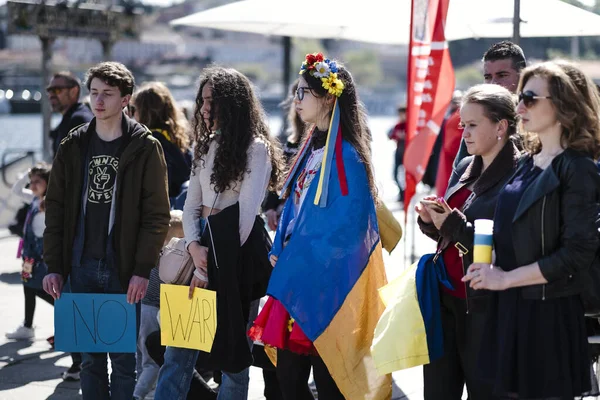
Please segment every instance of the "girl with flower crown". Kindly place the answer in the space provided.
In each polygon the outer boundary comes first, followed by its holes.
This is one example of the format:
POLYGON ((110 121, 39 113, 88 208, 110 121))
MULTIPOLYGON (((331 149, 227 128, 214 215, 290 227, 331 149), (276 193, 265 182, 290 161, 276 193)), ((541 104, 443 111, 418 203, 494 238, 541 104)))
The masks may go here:
POLYGON ((283 188, 281 197, 287 199, 280 220, 270 257, 274 267, 268 289, 269 299, 249 332, 251 339, 262 341, 268 348, 276 348, 277 374, 284 399, 313 399, 308 383, 311 366, 319 397, 329 400, 362 398, 377 399, 391 399, 391 380, 389 376, 378 377, 369 353, 375 325, 384 308, 376 290, 387 282, 381 256, 381 247, 375 210, 376 192, 371 162, 370 139, 364 108, 358 100, 353 80, 348 70, 318 53, 307 55, 301 68, 299 81, 294 100, 295 110, 303 121, 311 127, 283 188))

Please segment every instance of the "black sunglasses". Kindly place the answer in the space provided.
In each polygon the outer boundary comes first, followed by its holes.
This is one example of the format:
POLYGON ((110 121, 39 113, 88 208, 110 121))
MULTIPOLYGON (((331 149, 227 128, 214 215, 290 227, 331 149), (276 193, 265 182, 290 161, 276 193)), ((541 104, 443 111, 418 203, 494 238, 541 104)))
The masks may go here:
POLYGON ((534 93, 535 92, 529 91, 524 91, 526 92, 521 92, 519 95, 519 102, 523 101, 523 103, 526 108, 531 108, 536 103, 538 99, 549 99, 552 97, 548 96, 539 96, 534 93))
POLYGON ((313 95, 314 97, 314 95, 311 88, 307 86, 302 86, 304 87, 298 87, 296 91, 296 96, 301 102, 304 98, 304 96, 307 91, 313 95))
POLYGON ((76 86, 48 86, 46 89, 47 94, 58 95, 64 90, 73 88, 76 86))

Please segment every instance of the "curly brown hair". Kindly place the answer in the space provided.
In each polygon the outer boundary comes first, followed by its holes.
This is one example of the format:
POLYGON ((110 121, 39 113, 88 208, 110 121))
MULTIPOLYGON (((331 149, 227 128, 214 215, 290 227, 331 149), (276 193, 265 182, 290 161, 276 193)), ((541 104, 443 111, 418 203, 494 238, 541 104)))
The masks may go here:
POLYGON ((135 84, 135 80, 130 70, 121 63, 110 61, 112 62, 102 62, 92 67, 87 71, 85 79, 85 85, 89 91, 90 90, 92 79, 97 78, 110 86, 118 87, 122 96, 131 95, 133 92, 135 84))
POLYGON ((174 99, 167 86, 160 82, 148 82, 143 85, 134 95, 131 101, 137 111, 139 122, 145 125, 152 130, 158 129, 167 131, 178 148, 183 152, 187 151, 190 145, 189 128, 189 124, 182 111, 178 108, 174 99))
POLYGON ((215 140, 219 140, 219 145, 215 157, 213 170, 211 176, 211 183, 218 192, 230 189, 235 183, 243 178, 243 174, 247 172, 248 149, 256 137, 260 139, 266 144, 272 168, 269 189, 274 191, 278 188, 283 169, 279 146, 271 139, 265 113, 260 102, 254 92, 252 85, 247 77, 235 69, 213 66, 204 70, 200 80, 199 89, 195 100, 196 104, 193 126, 196 143, 194 154, 193 168, 195 169, 201 160, 204 166, 204 157, 208 152, 210 144, 214 137, 213 133, 206 124, 201 114, 203 103, 202 90, 208 83, 212 88, 212 99, 210 121, 210 126, 213 126, 213 121, 218 121, 219 134, 215 140))
MULTIPOLYGON (((518 89, 520 93, 529 79, 535 76, 546 80, 549 90, 550 100, 556 113, 556 117, 562 128, 561 138, 563 147, 570 148, 587 154, 596 161, 600 155, 600 97, 594 84, 574 63, 560 60, 547 62, 526 68, 523 72, 518 89)), ((523 132, 525 150, 533 154, 540 153, 542 145, 536 133, 523 132)))
MULTIPOLYGON (((337 76, 343 82, 344 86, 343 92, 338 99, 338 103, 340 107, 340 122, 342 130, 342 137, 353 146, 357 153, 360 160, 365 166, 369 188, 374 200, 378 201, 377 189, 375 183, 372 161, 370 143, 372 138, 368 123, 366 109, 358 97, 355 84, 350 73, 339 61, 335 61, 338 68, 337 76)), ((323 98, 327 96, 331 96, 325 88, 323 88, 321 79, 313 76, 305 72, 302 76, 316 97, 323 98)))

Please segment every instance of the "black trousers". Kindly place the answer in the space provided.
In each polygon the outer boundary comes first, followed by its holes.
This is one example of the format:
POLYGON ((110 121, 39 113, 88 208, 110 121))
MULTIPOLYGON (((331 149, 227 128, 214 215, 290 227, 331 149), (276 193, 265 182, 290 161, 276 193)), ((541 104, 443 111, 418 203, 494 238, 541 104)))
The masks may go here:
POLYGON ((464 386, 466 383, 469 400, 497 400, 492 394, 492 385, 480 380, 477 375, 477 369, 478 357, 481 350, 481 338, 485 321, 485 310, 488 298, 470 299, 470 312, 467 315, 466 301, 448 294, 442 291, 440 295, 442 324, 444 335, 444 353, 442 357, 423 367, 424 385, 424 400, 461 400, 464 386), (471 309, 476 307, 476 311, 471 309))
MULTIPOLYGON (((37 289, 29 287, 24 285, 25 309, 25 316, 24 327, 31 328, 33 324, 33 319, 35 311, 36 305, 36 296, 42 299, 51 305, 54 305, 54 300, 51 295, 47 293, 42 289, 37 289)), ((72 361, 72 365, 76 367, 80 366, 82 361, 80 353, 71 353, 72 361)))
POLYGON ((255 344, 253 347, 252 352, 254 360, 253 365, 262 369, 265 389, 263 393, 266 400, 283 400, 283 396, 280 388, 275 366, 272 363, 266 354, 263 346, 255 344))
POLYGON ((31 328, 33 324, 33 319, 35 311, 36 305, 36 296, 42 299, 51 305, 54 305, 54 299, 47 293, 41 289, 37 289, 33 288, 23 285, 25 300, 25 316, 24 327, 31 328))
POLYGON ((308 385, 311 366, 313 370, 313 375, 318 393, 319 399, 334 400, 343 400, 345 399, 339 390, 322 359, 318 356, 310 356, 300 355, 287 350, 278 350, 277 355, 277 376, 282 394, 285 400, 315 400, 308 385))

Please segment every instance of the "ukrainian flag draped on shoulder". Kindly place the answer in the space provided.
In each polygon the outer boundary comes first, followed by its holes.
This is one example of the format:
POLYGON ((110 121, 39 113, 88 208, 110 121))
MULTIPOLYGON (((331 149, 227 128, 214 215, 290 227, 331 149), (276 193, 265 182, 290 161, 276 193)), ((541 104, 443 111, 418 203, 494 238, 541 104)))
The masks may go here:
MULTIPOLYGON (((284 248, 283 241, 289 223, 294 213, 292 200, 286 202, 271 253, 279 257, 271 277, 267 293, 280 301, 314 345, 340 390, 347 399, 391 399, 391 375, 378 376, 370 352, 375 327, 385 307, 376 291, 386 283, 375 205, 369 188, 366 170, 353 146, 342 140, 340 131, 337 135, 330 135, 324 158, 319 185, 313 184, 308 189, 307 197, 296 217, 290 241, 284 248)), ((295 171, 302 170, 302 154, 287 183, 294 182, 295 171)), ((332 125, 330 133, 339 131, 332 125)), ((340 111, 336 104, 334 113, 340 111)))

